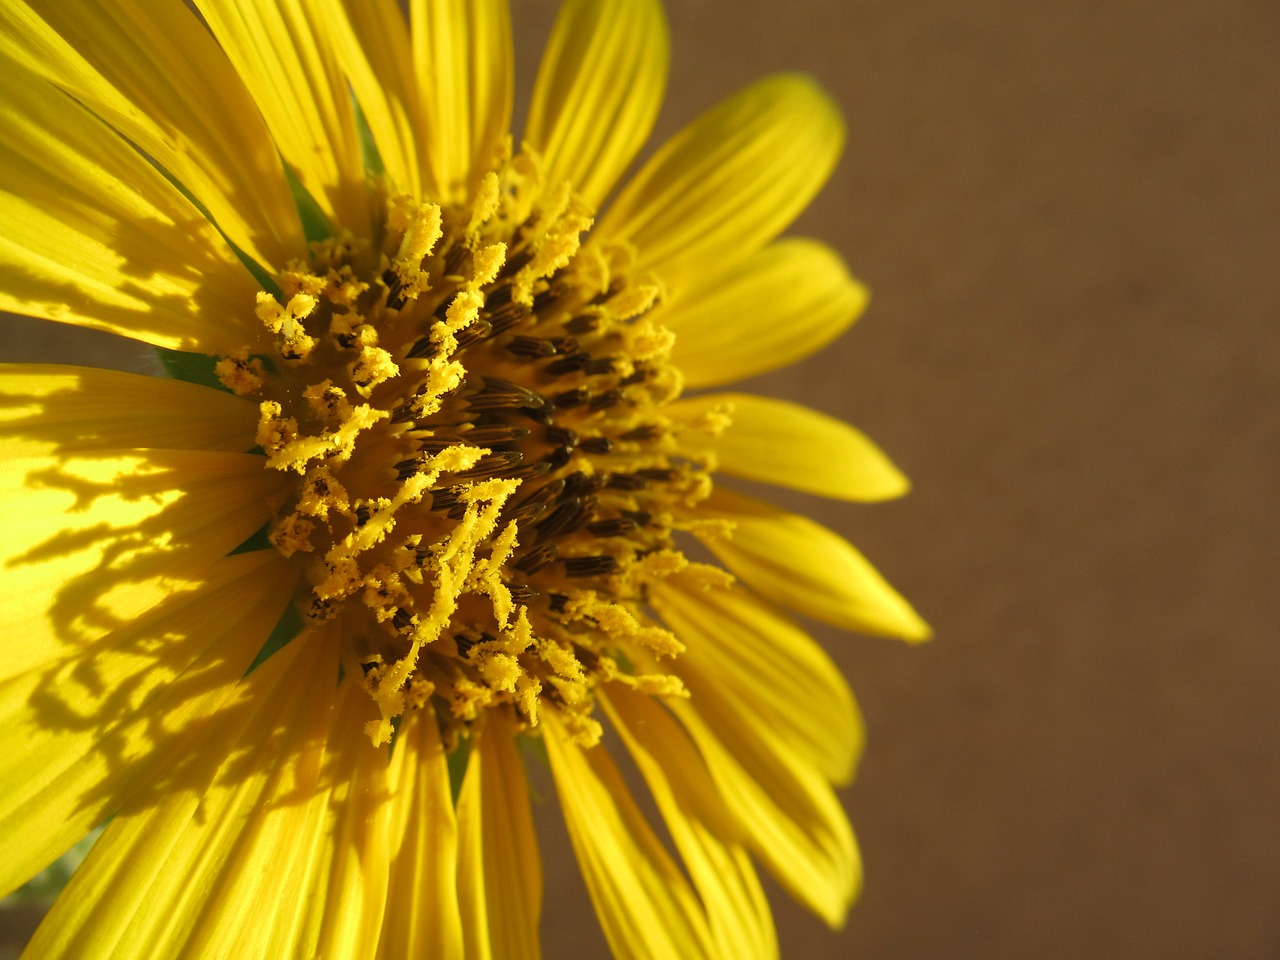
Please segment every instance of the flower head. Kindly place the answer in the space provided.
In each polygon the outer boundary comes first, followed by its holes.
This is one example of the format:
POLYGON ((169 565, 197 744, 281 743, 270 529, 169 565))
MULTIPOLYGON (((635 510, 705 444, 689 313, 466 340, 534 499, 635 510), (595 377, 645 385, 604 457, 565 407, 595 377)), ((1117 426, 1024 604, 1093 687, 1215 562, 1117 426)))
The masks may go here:
POLYGON ((0 873, 9 890, 106 818, 105 833, 35 939, 36 954, 283 956, 535 956, 542 888, 520 745, 544 746, 571 839, 606 936, 618 956, 767 956, 777 951, 755 864, 830 923, 840 924, 860 880, 854 840, 831 787, 851 777, 861 731, 845 682, 784 609, 855 630, 923 639, 928 629, 845 540, 810 521, 731 490, 726 474, 855 501, 898 496, 907 484, 880 452, 852 428, 798 405, 743 394, 696 392, 797 360, 842 332, 866 300, 835 254, 814 240, 775 240, 828 177, 844 138, 838 111, 808 78, 767 77, 694 120, 618 190, 658 111, 666 73, 666 24, 655 0, 567 0, 544 57, 522 140, 508 136, 512 67, 505 0, 413 0, 407 23, 394 0, 199 0, 199 19, 182 3, 15 0, 0 10, 0 308, 126 335, 157 347, 173 379, 61 366, 1 367, 6 599, 0 830, 13 854, 0 873), (669 850, 632 799, 609 751, 632 758, 671 837, 669 850), (687 558, 698 541, 724 566, 687 558))

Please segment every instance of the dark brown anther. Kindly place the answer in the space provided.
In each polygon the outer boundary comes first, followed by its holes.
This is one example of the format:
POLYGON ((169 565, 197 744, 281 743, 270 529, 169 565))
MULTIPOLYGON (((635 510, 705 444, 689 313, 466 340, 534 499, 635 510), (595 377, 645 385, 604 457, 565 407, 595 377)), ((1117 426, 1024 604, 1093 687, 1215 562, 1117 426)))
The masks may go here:
POLYGON ((527 308, 520 304, 512 302, 507 302, 489 313, 488 319, 492 328, 492 335, 497 336, 516 326, 528 316, 527 308))
POLYGON ((398 607, 394 616, 393 615, 392 623, 396 630, 403 632, 409 628, 413 621, 413 615, 409 611, 402 607, 398 607))
POLYGON ((549 407, 544 406, 536 408, 521 408, 518 412, 529 419, 544 426, 552 423, 552 413, 549 407))
POLYGON ((649 525, 652 520, 652 515, 645 511, 633 511, 624 510, 620 511, 623 516, 633 521, 637 527, 644 527, 649 525))
POLYGON ((429 509, 433 511, 450 510, 459 504, 458 494, 453 488, 440 488, 431 491, 431 501, 429 509))
POLYGON ((588 524, 586 528, 592 535, 604 538, 624 535, 636 529, 636 522, 626 517, 618 517, 588 524))
POLYGON ((383 274, 381 279, 387 286, 386 306, 390 309, 400 310, 407 301, 402 295, 402 282, 394 270, 388 269, 383 274))
POLYGON ((560 469, 566 465, 572 460, 573 456, 572 452, 567 448, 559 447, 543 458, 542 462, 546 464, 549 471, 560 469))
POLYGON ((532 360, 540 359, 556 355, 557 349, 552 341, 545 339, 527 336, 515 336, 503 346, 505 350, 519 359, 532 360))
POLYGON ((552 284, 534 296, 532 310, 536 313, 540 313, 558 300, 564 291, 558 284, 552 284))
POLYGON ((597 436, 583 439, 580 444, 581 449, 588 453, 601 455, 610 453, 614 446, 613 442, 610 438, 602 436, 597 436))
POLYGON ((616 365, 614 359, 610 357, 598 357, 592 359, 584 368, 583 372, 587 375, 594 376, 610 374, 614 372, 616 365))
POLYGON ((487 292, 484 305, 486 310, 493 311, 511 302, 512 286, 508 283, 504 283, 493 287, 487 292))
POLYGON ((398 481, 402 482, 419 472, 422 461, 418 458, 403 460, 395 464, 398 481))
POLYGON ((564 487, 563 481, 558 480, 548 483, 532 494, 513 506, 509 506, 501 513, 499 522, 502 526, 513 520, 523 523, 537 518, 548 509, 550 504, 559 496, 564 487))
POLYGON ((413 344, 406 356, 407 359, 430 359, 438 352, 438 346, 429 335, 421 338, 413 344))
POLYGON ((564 328, 567 333, 574 336, 578 336, 593 332, 598 329, 600 322, 599 316, 584 314, 573 318, 564 324, 564 328))
POLYGON ((444 272, 446 276, 460 276, 462 265, 466 257, 469 252, 465 246, 458 245, 449 250, 445 258, 444 272))
POLYGON ((532 575, 545 567, 556 559, 558 555, 558 545, 554 543, 545 543, 538 546, 510 565, 528 575, 532 575))
POLYGON ((502 451, 481 457, 470 469, 456 473, 455 478, 462 481, 475 481, 503 475, 520 465, 523 460, 523 453, 519 451, 502 451))
POLYGON ((535 521, 548 510, 548 504, 541 502, 527 502, 507 512, 503 512, 500 522, 503 526, 513 521, 519 524, 525 524, 535 521))
POLYGON ((584 388, 578 388, 557 394, 552 397, 552 404, 559 409, 569 409, 580 406, 588 402, 590 398, 590 392, 584 388))
POLYGON ((539 596, 539 591, 522 584, 507 584, 512 600, 516 603, 526 606, 539 596))
POLYGON ((571 578, 601 576, 611 573, 617 569, 617 559, 611 555, 591 556, 566 558, 561 561, 564 567, 566 575, 571 578))
POLYGON ((578 445, 578 435, 574 430, 556 425, 546 427, 545 438, 548 443, 571 450, 578 445))
POLYGON ((638 442, 646 442, 657 438, 660 432, 658 427, 651 425, 644 425, 623 433, 620 438, 625 441, 638 442))
POLYGON ((453 637, 459 656, 464 659, 468 659, 470 649, 475 645, 477 641, 462 634, 458 634, 453 637))
POLYGON ((456 339, 459 349, 472 345, 489 337, 492 332, 491 324, 484 320, 476 320, 456 333, 456 339))
POLYGON ((557 353, 564 354, 570 354, 579 352, 579 346, 576 340, 572 337, 568 336, 552 338, 548 341, 555 346, 557 353))
POLYGON ((537 536, 539 542, 570 534, 581 528, 590 518, 594 505, 578 498, 574 498, 560 503, 543 519, 537 524, 537 536))
POLYGON ((586 353, 577 353, 561 357, 546 365, 541 371, 546 375, 552 377, 559 377, 583 370, 590 360, 590 355, 586 353))
POLYGON ((563 495, 569 497, 590 495, 599 489, 599 484, 597 480, 581 471, 576 471, 564 478, 563 495))
MULTIPOLYGON (((510 276, 517 272, 531 260, 533 255, 531 250, 525 247, 509 253, 500 272, 500 276, 510 276)), ((510 295, 510 291, 508 287, 508 296, 510 295)))
POLYGON ((612 489, 627 491, 635 491, 643 489, 648 483, 645 479, 634 474, 622 473, 610 474, 607 482, 607 486, 612 489))
POLYGON ((530 431, 526 428, 504 423, 498 423, 477 427, 460 435, 461 439, 472 445, 482 447, 489 447, 494 445, 513 442, 528 435, 530 431))
POLYGON ((636 475, 650 481, 661 482, 669 482, 675 478, 678 472, 672 469, 656 468, 645 468, 634 471, 636 475))
POLYGON ((552 612, 559 613, 563 613, 567 604, 569 597, 561 593, 553 593, 549 595, 549 607, 552 612))
POLYGON ((544 460, 525 464, 516 469, 509 472, 506 477, 512 479, 516 479, 524 481, 536 479, 550 472, 554 468, 544 460))
POLYGON ((467 398, 466 403, 469 409, 476 411, 525 408, 538 409, 545 405, 545 399, 539 394, 515 383, 497 378, 475 378, 481 387, 478 392, 467 398))
POLYGON ((618 390, 612 389, 592 398, 589 404, 589 409, 593 412, 599 412, 613 406, 622 400, 622 393, 618 390))
POLYGON ((457 445, 464 442, 459 435, 436 434, 434 435, 420 438, 416 441, 421 451, 427 454, 436 454, 447 448, 457 445))
POLYGON ((356 526, 362 526, 368 522, 371 516, 370 508, 364 504, 360 504, 355 508, 356 526))
POLYGON ((600 660, 599 656, 594 652, 578 643, 574 642, 572 647, 576 657, 579 661, 588 671, 593 673, 598 669, 600 660))

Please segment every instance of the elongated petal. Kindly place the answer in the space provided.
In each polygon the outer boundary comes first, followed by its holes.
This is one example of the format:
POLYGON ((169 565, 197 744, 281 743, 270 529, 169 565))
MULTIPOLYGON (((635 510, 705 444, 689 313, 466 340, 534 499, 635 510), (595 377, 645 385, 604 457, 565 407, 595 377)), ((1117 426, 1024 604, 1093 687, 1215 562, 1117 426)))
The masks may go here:
POLYGON ((866 436, 842 421, 789 401, 736 393, 704 395, 680 401, 667 409, 668 415, 682 423, 693 423, 717 411, 727 412, 732 421, 718 436, 704 441, 697 433, 685 435, 687 448, 714 450, 718 471, 843 500, 876 501, 902 496, 910 489, 906 478, 866 436))
POLYGON ((541 955, 538 933, 542 894, 541 867, 523 765, 514 741, 515 731, 507 721, 495 713, 474 742, 458 805, 459 830, 462 838, 458 881, 467 933, 467 957, 504 960, 536 960, 541 955))
POLYGON ((752 739, 748 733, 734 728, 713 731, 691 701, 673 700, 670 705, 696 743, 723 797, 729 798, 743 830, 746 844, 788 892, 833 927, 839 927, 861 884, 861 864, 850 826, 827 780, 812 767, 786 754, 776 754, 752 739))
POLYGON ((716 956, 713 941, 696 897, 635 804, 626 785, 603 747, 586 750, 569 740, 555 715, 547 714, 544 719, 546 742, 560 804, 585 882, 607 940, 615 957, 660 960, 716 956))
POLYGON ((849 274, 841 258, 826 245, 809 239, 785 238, 768 245, 696 289, 682 293, 656 316, 676 334, 671 360, 681 369, 688 387, 718 386, 792 364, 820 349, 844 332, 865 309, 868 293, 849 274))
POLYGON ((422 108, 413 71, 409 29, 395 0, 363 0, 357 4, 337 0, 316 0, 314 23, 328 33, 325 41, 334 51, 366 119, 387 174, 396 189, 420 196, 425 185, 421 167, 422 108))
POLYGON ((747 853, 738 841, 739 825, 728 809, 694 744, 669 713, 654 701, 614 683, 605 702, 612 720, 640 769, 704 905, 710 929, 721 957, 766 960, 778 957, 778 946, 769 907, 747 853))
POLYGON ((67 95, 0 54, 0 97, 6 108, 0 115, 0 269, 5 274, 0 296, 0 309, 105 330, 164 346, 224 353, 253 341, 252 308, 257 284, 204 216, 129 145, 67 95))
POLYGON ((334 682, 337 665, 334 648, 293 644, 245 678, 236 707, 225 712, 184 775, 186 789, 169 789, 153 802, 129 805, 116 816, 38 933, 32 945, 33 954, 112 958, 165 956, 270 958, 300 956, 370 957, 375 949, 386 882, 386 752, 371 747, 359 728, 370 713, 370 701, 352 680, 339 688, 334 682))
POLYGON ((651 586, 650 603, 687 647, 675 666, 703 716, 716 716, 722 725, 736 725, 760 741, 769 742, 779 754, 791 754, 809 763, 834 782, 848 782, 864 743, 864 729, 847 684, 831 660, 809 636, 775 610, 741 590, 702 584, 687 576, 677 575, 651 586))
POLYGON ((637 268, 655 270, 673 295, 700 279, 712 278, 758 250, 790 224, 826 182, 842 149, 845 129, 836 106, 810 78, 783 73, 763 79, 703 114, 659 150, 615 200, 595 231, 600 239, 632 242, 638 251, 637 268))
POLYGON ((367 236, 369 212, 364 166, 348 87, 333 55, 324 46, 301 0, 267 0, 248 4, 231 0, 198 0, 198 8, 247 87, 264 118, 282 158, 322 209, 342 227, 367 236))
POLYGON ((568 0, 561 9, 541 63, 524 138, 544 157, 548 181, 570 180, 588 203, 598 207, 647 140, 664 95, 669 59, 669 39, 663 7, 657 0, 568 0))
POLYGON ((6 627, 24 641, 9 648, 0 665, 0 677, 11 676, 67 652, 121 626, 168 595, 197 585, 208 566, 238 545, 265 522, 271 513, 267 498, 279 487, 281 477, 263 469, 263 457, 242 454, 135 449, 0 460, 0 564, 7 594, 6 627))
POLYGON ((413 63, 422 101, 426 164, 433 191, 445 202, 462 203, 474 192, 482 175, 495 166, 499 145, 507 133, 512 109, 513 57, 508 0, 478 0, 462 4, 449 0, 412 0, 410 7, 413 63))
POLYGON ((292 592, 291 573, 277 553, 261 553, 221 559, 192 590, 176 595, 77 654, 0 682, 0 813, 0 837, 23 839, 6 843, 7 855, 0 863, 0 893, 9 892, 112 813, 122 801, 142 793, 154 796, 176 782, 211 720, 229 700, 239 680, 277 622, 292 592))
POLYGON ((416 711, 405 717, 395 743, 388 774, 388 788, 392 807, 391 846, 395 852, 378 955, 385 960, 419 957, 459 960, 464 957, 463 934, 457 886, 458 832, 445 753, 434 717, 416 711))
POLYGON ((701 514, 729 520, 736 526, 731 538, 709 537, 706 544, 727 567, 761 595, 787 608, 846 629, 897 637, 911 641, 927 640, 932 632, 911 607, 847 541, 816 522, 718 487, 700 506, 701 514))
POLYGON ((113 448, 165 448, 243 452, 253 446, 258 414, 255 404, 230 394, 178 381, 102 369, 38 364, 0 364, 0 432, 8 457, 20 446, 24 456, 113 448))
POLYGON ((87 0, 14 0, 0 6, 0 48, 26 69, 60 87, 156 160, 198 199, 233 243, 264 266, 282 266, 287 259, 306 253, 300 223, 271 138, 244 85, 211 35, 184 4, 129 0, 108 4, 87 0))

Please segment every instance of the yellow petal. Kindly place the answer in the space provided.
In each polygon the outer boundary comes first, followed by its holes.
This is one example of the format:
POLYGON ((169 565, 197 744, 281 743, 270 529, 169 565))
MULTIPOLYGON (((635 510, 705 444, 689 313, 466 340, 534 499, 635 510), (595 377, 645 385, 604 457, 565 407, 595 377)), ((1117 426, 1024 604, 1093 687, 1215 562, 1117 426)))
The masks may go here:
POLYGON ((749 857, 737 838, 739 826, 722 798, 696 748, 668 712, 651 699, 635 693, 620 684, 612 684, 604 703, 614 724, 643 775, 706 910, 709 925, 720 957, 768 960, 778 957, 778 946, 770 910, 749 857))
MULTIPOLYGON (((327 742, 317 746, 309 762, 323 761, 330 768, 321 774, 330 792, 323 828, 314 835, 320 862, 316 880, 297 891, 309 908, 294 955, 373 959, 377 953, 377 941, 384 924, 392 851, 390 844, 393 809, 387 783, 388 753, 371 745, 365 727, 381 716, 363 686, 350 677, 341 685, 330 721, 327 742), (313 942, 306 930, 318 927, 318 936, 313 942)), ((287 819, 277 819, 278 836, 265 836, 256 855, 260 858, 290 843, 287 819)), ((204 927, 218 929, 234 922, 234 904, 228 903, 223 914, 201 916, 204 927)), ((235 950, 208 953, 212 957, 235 956, 235 950)), ((229 885, 239 882, 233 875, 224 881, 229 885)))
POLYGON ((363 160, 348 87, 330 51, 324 47, 305 5, 293 0, 268 0, 248 4, 231 0, 199 0, 196 4, 253 98, 284 161, 323 210, 340 225, 362 237, 369 234, 369 208, 363 160))
POLYGON ((370 957, 376 948, 387 875, 388 814, 385 751, 372 749, 359 728, 372 711, 369 699, 353 680, 337 688, 335 646, 304 646, 294 643, 247 676, 234 708, 224 710, 202 750, 192 757, 180 783, 144 803, 128 804, 113 820, 37 934, 31 948, 35 955, 117 958, 171 956, 209 958, 370 957))
POLYGON ((681 444, 690 450, 714 450, 718 471, 843 500, 876 501, 902 496, 910 489, 907 479, 866 436, 842 421, 789 401, 736 393, 704 395, 680 401, 667 409, 668 417, 689 425, 718 410, 728 411, 732 421, 722 433, 710 440, 695 432, 686 434, 681 444))
POLYGON ((846 540, 812 520, 718 487, 700 506, 700 514, 731 520, 736 526, 731 538, 707 538, 707 545, 726 566, 762 596, 803 614, 846 629, 918 641, 928 639, 932 632, 914 610, 846 540))
MULTIPOLYGON (((236 855, 250 823, 265 812, 260 806, 275 784, 291 779, 297 794, 273 811, 275 821, 285 820, 293 832, 293 851, 309 851, 319 812, 313 798, 327 799, 318 784, 320 763, 304 749, 308 741, 320 748, 334 696, 334 659, 301 655, 302 648, 293 643, 247 676, 235 689, 235 695, 212 720, 201 742, 190 752, 173 782, 165 781, 162 790, 141 794, 114 818, 37 933, 29 949, 33 956, 122 957, 176 956, 190 937, 223 869, 236 855)), ((286 850, 258 860, 256 884, 253 872, 244 878, 247 891, 261 902, 256 910, 251 895, 245 913, 228 924, 228 932, 266 939, 276 916, 296 917, 301 910, 280 911, 281 900, 300 905, 294 890, 299 858, 286 850)), ((225 956, 258 957, 265 951, 244 949, 225 956)))
POLYGON ((659 150, 611 205, 595 233, 602 239, 631 242, 638 250, 637 268, 655 270, 672 293, 704 278, 711 278, 761 248, 795 219, 829 177, 842 148, 845 130, 838 109, 814 81, 801 75, 779 74, 761 80, 703 114, 659 150))
POLYGON ((142 149, 193 193, 235 245, 264 266, 275 267, 306 252, 300 224, 271 136, 243 84, 209 32, 183 4, 133 0, 119 0, 108 5, 82 0, 13 0, 0 6, 0 48, 27 70, 54 83, 142 149))
POLYGON ((5 627, 24 641, 11 647, 0 662, 0 678, 11 676, 117 629, 168 595, 198 583, 205 570, 256 531, 270 516, 269 496, 280 487, 281 476, 263 468, 263 458, 245 454, 159 450, 107 451, 0 460, 0 569, 5 577, 5 627))
POLYGON ((669 38, 663 6, 656 0, 568 0, 561 8, 540 67, 524 137, 544 158, 549 182, 570 181, 589 204, 598 207, 648 138, 663 98, 669 60, 669 38))
POLYGON ((586 886, 591 896, 602 929, 615 957, 663 960, 716 956, 715 946, 697 898, 635 804, 628 789, 603 746, 585 750, 569 739, 554 713, 546 713, 542 723, 561 808, 586 886))
POLYGON ((476 0, 461 5, 454 0, 412 0, 410 7, 413 63, 421 94, 423 115, 422 129, 430 134, 424 146, 432 190, 443 202, 460 204, 473 194, 483 174, 495 166, 497 152, 509 126, 512 105, 513 57, 508 0, 476 0))
POLYGON ((241 677, 276 624, 291 595, 293 573, 276 553, 261 552, 219 560, 191 590, 175 595, 78 654, 0 682, 0 803, 0 833, 8 853, 0 864, 0 894, 10 891, 111 814, 124 799, 142 794, 153 796, 174 783, 215 714, 227 703, 241 677))
POLYGON ((809 239, 787 238, 768 245, 696 289, 684 292, 654 316, 676 334, 671 360, 681 369, 689 388, 718 386, 791 364, 822 348, 844 332, 865 309, 868 293, 849 274, 841 258, 826 245, 809 239))
POLYGON ((823 775, 796 758, 767 749, 745 731, 732 728, 713 730, 699 714, 695 701, 676 699, 669 704, 696 743, 721 795, 731 800, 731 808, 742 829, 745 843, 793 898, 804 904, 832 927, 840 926, 861 885, 861 865, 853 835, 841 806, 823 775))
POLYGON ((242 452, 253 446, 258 417, 257 405, 230 394, 178 381, 95 368, 34 364, 0 364, 0 434, 4 439, 6 456, 26 456, 114 448, 176 448, 242 452))
POLYGON ((405 716, 395 742, 388 774, 388 788, 392 807, 391 846, 396 852, 392 861, 387 903, 378 955, 386 960, 416 957, 460 960, 464 955, 462 926, 457 887, 458 833, 445 754, 434 717, 420 710, 405 716))
POLYGON ((324 42, 334 51, 367 122, 393 189, 421 197, 425 185, 421 170, 419 132, 426 133, 422 120, 422 109, 414 75, 408 26, 395 0, 362 0, 358 4, 339 0, 315 0, 314 24, 328 34, 324 42))
POLYGON ((771 607, 739 589, 700 585, 679 574, 650 585, 652 607, 686 647, 675 667, 704 716, 716 715, 725 724, 737 725, 759 740, 774 743, 778 752, 793 754, 838 783, 850 780, 864 741, 864 728, 845 680, 828 656, 809 636, 771 607))
POLYGON ((129 145, 65 94, 0 55, 0 97, 6 108, 0 115, 0 266, 6 279, 0 293, 0 310, 75 323, 170 347, 222 353, 252 342, 251 309, 257 284, 204 216, 129 145))
POLYGON ((482 732, 476 737, 457 806, 461 844, 458 882, 467 934, 467 957, 482 960, 491 956, 508 960, 536 960, 541 955, 538 931, 542 897, 541 865, 529 802, 529 792, 512 725, 497 713, 490 715, 482 732))

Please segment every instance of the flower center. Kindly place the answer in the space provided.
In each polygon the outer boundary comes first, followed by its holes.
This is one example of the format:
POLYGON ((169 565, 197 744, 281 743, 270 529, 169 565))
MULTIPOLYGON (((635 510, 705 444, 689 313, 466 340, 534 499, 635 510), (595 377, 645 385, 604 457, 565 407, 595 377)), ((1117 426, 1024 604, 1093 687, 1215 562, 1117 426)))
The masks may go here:
POLYGON ((359 668, 382 717, 367 728, 375 743, 385 742, 403 711, 432 706, 451 736, 488 708, 509 708, 523 724, 536 725, 539 709, 554 708, 585 743, 599 738, 590 693, 598 679, 620 680, 657 694, 680 694, 678 679, 634 668, 681 649, 670 632, 646 622, 641 612, 645 581, 685 565, 672 543, 673 506, 692 506, 710 490, 708 465, 675 455, 675 426, 660 410, 680 393, 680 374, 667 362, 672 335, 648 317, 659 288, 631 277, 627 250, 580 243, 592 219, 566 185, 544 190, 536 158, 522 153, 488 176, 469 210, 449 210, 401 196, 390 197, 373 239, 343 236, 313 244, 308 260, 292 262, 276 279, 280 294, 259 293, 256 312, 266 329, 262 343, 219 361, 217 374, 230 389, 261 401, 258 440, 269 468, 291 475, 290 492, 271 526, 271 543, 306 567, 298 607, 317 628, 339 630, 347 669, 359 668))

